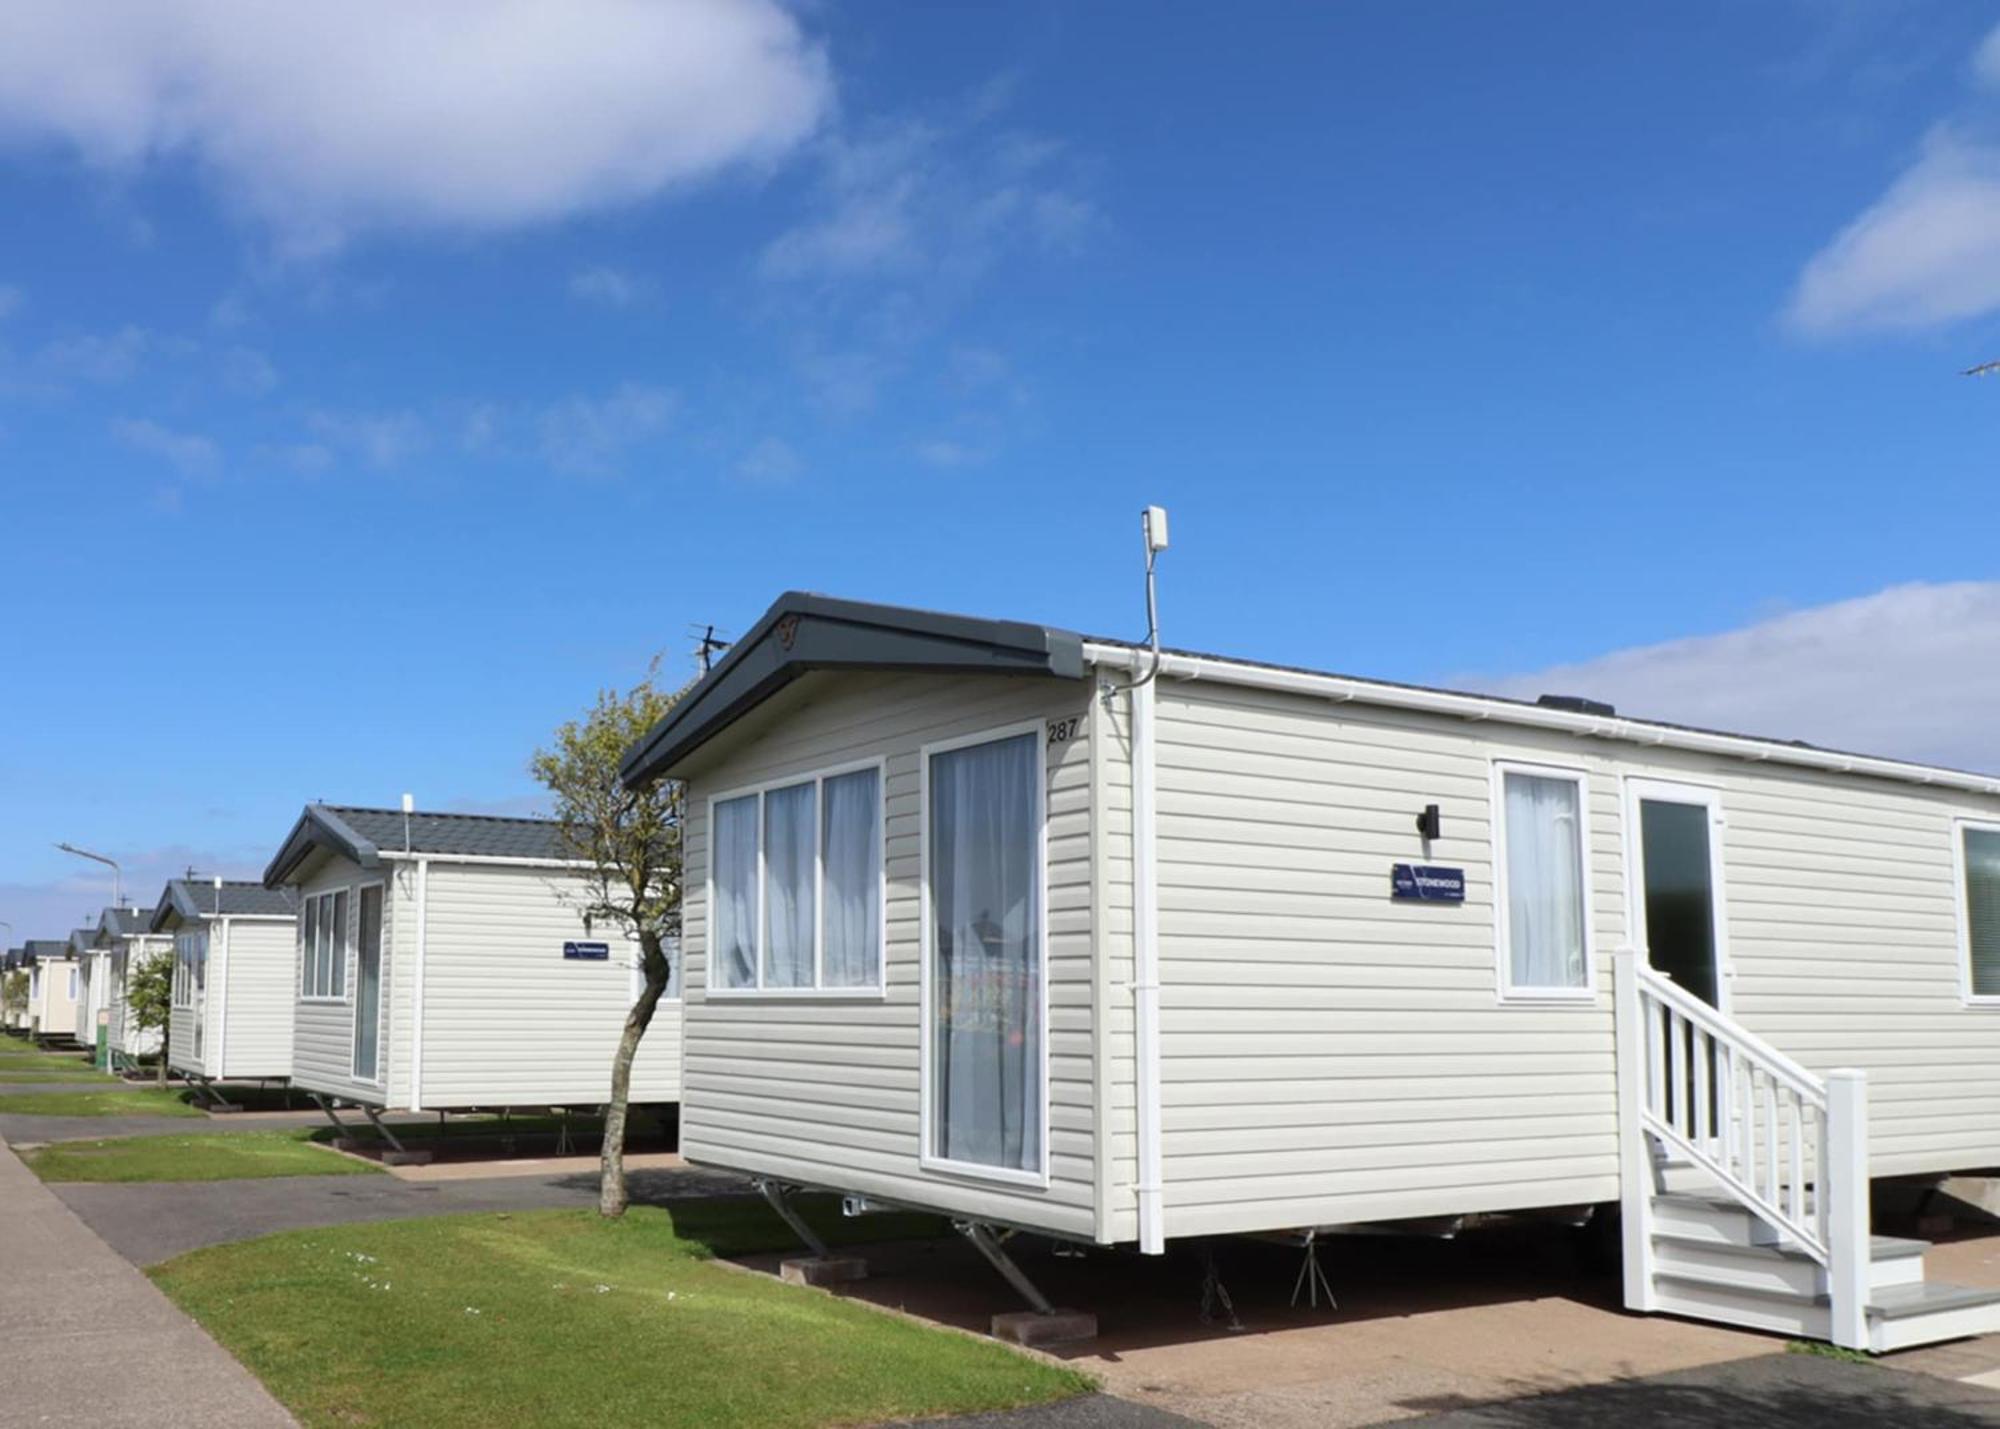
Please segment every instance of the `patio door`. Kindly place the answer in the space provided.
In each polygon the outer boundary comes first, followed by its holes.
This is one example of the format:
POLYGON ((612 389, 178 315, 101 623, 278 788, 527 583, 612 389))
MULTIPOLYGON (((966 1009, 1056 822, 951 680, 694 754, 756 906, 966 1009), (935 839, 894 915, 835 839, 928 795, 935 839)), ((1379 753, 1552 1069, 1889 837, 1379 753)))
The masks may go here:
POLYGON ((1695 786, 1635 780, 1628 783, 1627 833, 1629 844, 1630 935, 1646 952, 1650 965, 1711 1006, 1727 1010, 1727 970, 1719 802, 1716 790, 1695 786))
POLYGON ((359 920, 356 956, 353 1044, 353 1075, 357 1080, 379 1082, 379 1043, 383 885, 363 886, 359 891, 359 920))

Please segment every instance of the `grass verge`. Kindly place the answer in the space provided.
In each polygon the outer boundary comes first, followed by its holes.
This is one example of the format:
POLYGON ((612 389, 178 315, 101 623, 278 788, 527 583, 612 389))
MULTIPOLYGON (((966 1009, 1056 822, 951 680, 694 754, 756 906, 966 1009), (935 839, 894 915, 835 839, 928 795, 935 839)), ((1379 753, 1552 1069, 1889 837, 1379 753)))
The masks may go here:
POLYGON ((0 1114, 78 1117, 144 1115, 199 1117, 202 1113, 183 1099, 184 1093, 171 1090, 121 1088, 117 1090, 0 1094, 0 1114))
MULTIPOLYGON (((980 1341, 710 1263, 714 1255, 783 1246, 791 1237, 761 1203, 732 1199, 635 1208, 621 1221, 605 1222, 586 1210, 449 1217, 289 1233, 188 1254, 149 1271, 163 1290, 248 1366, 306 1426, 475 1426, 515 1423, 600 1429, 605 1424, 808 1426, 975 1412, 1067 1398, 1093 1387, 1089 1377, 980 1341)), ((895 1234, 882 1219, 866 1223, 870 1235, 895 1234)))
POLYGON ((45 1181, 115 1183, 236 1180, 312 1175, 382 1174, 378 1167, 336 1154, 313 1143, 306 1131, 274 1131, 157 1136, 60 1143, 22 1153, 22 1160, 45 1181))

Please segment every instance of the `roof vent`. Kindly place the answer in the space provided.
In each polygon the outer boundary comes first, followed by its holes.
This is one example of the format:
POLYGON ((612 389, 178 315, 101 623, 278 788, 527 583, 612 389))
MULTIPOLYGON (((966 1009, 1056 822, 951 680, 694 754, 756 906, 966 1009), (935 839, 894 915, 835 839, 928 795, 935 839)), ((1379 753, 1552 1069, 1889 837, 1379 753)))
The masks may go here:
POLYGON ((1607 717, 1613 716, 1617 713, 1613 704, 1581 696, 1545 693, 1537 697, 1536 704, 1542 707, 1574 713, 1607 717))

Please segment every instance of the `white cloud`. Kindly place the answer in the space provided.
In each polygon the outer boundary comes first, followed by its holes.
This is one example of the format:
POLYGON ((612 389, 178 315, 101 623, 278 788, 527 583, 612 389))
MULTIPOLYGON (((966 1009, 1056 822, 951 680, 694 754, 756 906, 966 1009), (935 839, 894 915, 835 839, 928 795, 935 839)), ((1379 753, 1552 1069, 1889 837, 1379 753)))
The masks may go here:
POLYGON ((2000 309, 2000 150, 1941 126, 1927 137, 1920 156, 1883 195, 1805 265, 1787 316, 1796 329, 1814 335, 1932 327, 2000 309))
POLYGON ((815 214, 769 243, 759 261, 762 273, 778 281, 878 275, 941 274, 970 278, 1010 248, 1069 250, 1077 246, 1097 222, 1096 209, 1063 170, 1065 148, 1054 141, 1009 132, 990 138, 912 120, 827 139, 820 147, 821 170, 815 214))
POLYGON ((43 347, 36 358, 36 366, 50 377, 106 384, 121 383, 135 375, 148 354, 158 345, 158 339, 145 329, 132 324, 109 334, 78 334, 52 341, 43 347))
POLYGON ((739 166, 772 163, 812 132, 829 109, 833 89, 825 55, 777 0, 351 0, 344 4, 261 5, 232 0, 69 0, 0 7, 0 139, 68 146, 93 164, 124 173, 162 162, 190 162, 293 249, 325 249, 360 231, 394 228, 491 229, 549 220, 638 199, 739 166))
POLYGON ((2000 729, 1992 715, 2000 706, 2000 582, 1900 585, 1872 595, 1796 611, 1728 632, 1635 648, 1526 675, 1472 682, 1480 688, 1531 699, 1541 693, 1579 694, 1612 702, 1624 714, 1778 738, 1801 738, 1830 748, 2000 773, 2000 729))
POLYGON ((949 439, 928 439, 917 442, 912 449, 912 454, 922 464, 939 469, 957 469, 981 463, 987 459, 986 452, 949 439))
POLYGON ((216 442, 200 434, 175 431, 149 419, 116 419, 112 424, 112 435, 127 448, 164 460, 185 477, 199 477, 211 474, 220 466, 221 452, 216 442))
POLYGON ((423 420, 412 412, 360 413, 339 413, 321 410, 309 414, 306 426, 326 446, 352 452, 368 465, 379 470, 394 469, 429 445, 429 431, 423 420))
POLYGON ((278 384, 279 376, 276 367, 265 354, 254 349, 239 346, 228 349, 219 356, 221 384, 230 392, 244 396, 263 396, 278 384))
POLYGON ((263 447, 258 450, 259 456, 293 474, 303 477, 314 477, 325 473, 333 467, 335 460, 333 452, 324 444, 315 442, 302 442, 263 447))
POLYGON ((616 474, 631 451, 664 431, 678 407, 678 398, 671 390, 629 381, 602 398, 572 397, 544 409, 539 422, 539 451, 553 469, 573 476, 606 476, 616 474))
POLYGON ((571 275, 567 286, 570 296, 579 301, 615 308, 630 308, 651 301, 656 292, 656 284, 647 277, 606 265, 598 265, 579 270, 571 275))
POLYGON ((738 479, 748 485, 770 487, 790 485, 803 471, 803 463, 795 449, 781 439, 766 437, 757 442, 737 463, 735 473, 738 479))

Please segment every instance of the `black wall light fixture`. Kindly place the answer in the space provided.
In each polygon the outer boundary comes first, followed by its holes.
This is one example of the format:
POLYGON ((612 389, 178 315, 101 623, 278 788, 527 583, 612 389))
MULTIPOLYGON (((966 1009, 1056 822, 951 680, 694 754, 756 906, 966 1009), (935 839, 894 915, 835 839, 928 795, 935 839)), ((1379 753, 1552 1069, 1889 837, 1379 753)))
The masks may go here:
POLYGON ((1416 827, 1421 837, 1427 841, 1433 841, 1441 837, 1441 814, 1439 804, 1427 804, 1416 819, 1416 827))

